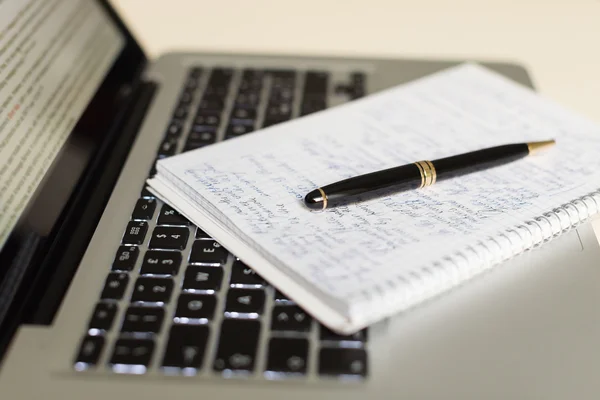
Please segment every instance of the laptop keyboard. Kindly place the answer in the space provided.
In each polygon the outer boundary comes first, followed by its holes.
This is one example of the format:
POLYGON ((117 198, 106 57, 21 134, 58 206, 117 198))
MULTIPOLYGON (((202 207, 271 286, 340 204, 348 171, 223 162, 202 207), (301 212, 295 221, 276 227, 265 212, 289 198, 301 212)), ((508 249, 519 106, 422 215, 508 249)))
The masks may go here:
MULTIPOLYGON (((107 371, 136 374, 156 373, 185 375, 248 376, 265 379, 306 378, 311 376, 367 378, 367 329, 350 336, 340 336, 316 322, 300 307, 266 282, 251 268, 173 209, 142 188, 141 196, 132 207, 132 213, 111 266, 107 266, 107 277, 76 354, 74 366, 77 371, 107 371)), ((347 83, 335 85, 329 73, 322 71, 269 70, 195 67, 190 69, 162 141, 157 150, 157 159, 250 133, 259 128, 273 125, 327 108, 331 93, 343 94, 349 99, 359 98, 365 94, 365 76, 361 73, 350 74, 347 83)), ((148 175, 156 173, 153 166, 148 175)))

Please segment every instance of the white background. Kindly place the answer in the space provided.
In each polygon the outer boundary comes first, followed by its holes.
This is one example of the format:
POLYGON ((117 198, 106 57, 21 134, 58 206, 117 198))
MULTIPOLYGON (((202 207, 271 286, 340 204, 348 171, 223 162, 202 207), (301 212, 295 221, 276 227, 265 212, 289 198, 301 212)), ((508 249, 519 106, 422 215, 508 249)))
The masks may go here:
POLYGON ((339 54, 411 57, 498 59, 522 63, 530 70, 540 91, 560 102, 600 121, 600 0, 292 0, 111 0, 151 56, 173 49, 324 54, 339 54))

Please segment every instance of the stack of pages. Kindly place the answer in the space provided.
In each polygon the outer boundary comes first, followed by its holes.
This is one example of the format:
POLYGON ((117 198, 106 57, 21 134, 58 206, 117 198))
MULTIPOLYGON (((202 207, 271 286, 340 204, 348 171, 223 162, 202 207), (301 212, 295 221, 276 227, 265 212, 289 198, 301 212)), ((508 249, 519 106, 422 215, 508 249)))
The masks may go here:
POLYGON ((148 181, 150 190, 192 221, 321 322, 339 333, 351 333, 439 294, 519 254, 552 239, 600 211, 600 128, 591 122, 555 104, 532 91, 478 65, 465 64, 340 106, 157 162, 157 175, 148 181), (557 144, 548 151, 502 166, 436 183, 424 188, 321 211, 309 210, 303 203, 304 196, 313 189, 352 176, 422 160, 431 160, 504 144, 550 140, 555 139, 557 144))

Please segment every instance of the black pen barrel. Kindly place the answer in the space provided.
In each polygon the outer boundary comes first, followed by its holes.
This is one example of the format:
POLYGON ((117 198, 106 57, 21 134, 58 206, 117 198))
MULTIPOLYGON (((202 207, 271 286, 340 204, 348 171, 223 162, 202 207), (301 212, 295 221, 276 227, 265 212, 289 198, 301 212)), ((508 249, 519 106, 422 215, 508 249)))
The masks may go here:
POLYGON ((512 162, 555 144, 554 140, 547 141, 503 145, 430 161, 426 160, 350 178, 319 188, 307 194, 305 198, 305 204, 312 209, 323 209, 346 204, 352 202, 367 200, 385 195, 389 191, 390 193, 421 188, 433 185, 438 181, 479 171, 512 162))
POLYGON ((305 202, 308 207, 315 209, 328 208, 343 205, 349 202, 362 201, 381 196, 384 191, 388 190, 396 192, 417 189, 421 183, 421 174, 418 168, 415 164, 408 164, 342 180, 329 185, 324 186, 309 193, 305 198, 305 202))
MULTIPOLYGON (((511 144, 471 152, 464 154, 438 159, 427 164, 422 163, 423 169, 416 163, 404 165, 362 175, 339 181, 321 188, 328 198, 328 206, 333 206, 346 199, 353 197, 352 201, 356 201, 356 196, 380 190, 389 189, 395 192, 406 190, 411 190, 434 183, 434 180, 427 180, 427 171, 435 172, 437 181, 485 169, 510 162, 528 155, 528 149, 527 144, 511 144)), ((380 192, 372 194, 379 197, 380 192)))
POLYGON ((418 188, 420 181, 420 174, 418 168, 413 164, 408 164, 358 176, 337 182, 333 184, 325 186, 322 188, 327 194, 330 201, 338 197, 345 196, 355 196, 370 191, 393 187, 397 189, 405 186, 407 190, 418 188))
POLYGON ((527 143, 521 144, 513 144, 505 145, 479 150, 464 154, 438 159, 431 162, 435 168, 436 178, 438 181, 490 168, 512 162, 525 157, 529 154, 527 143))

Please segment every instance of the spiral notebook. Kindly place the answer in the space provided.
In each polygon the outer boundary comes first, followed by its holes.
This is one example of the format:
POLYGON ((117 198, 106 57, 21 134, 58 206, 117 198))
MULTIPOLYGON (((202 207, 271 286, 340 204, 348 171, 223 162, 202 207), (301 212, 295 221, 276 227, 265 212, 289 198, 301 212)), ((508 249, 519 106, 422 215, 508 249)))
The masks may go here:
POLYGON ((351 333, 443 293, 525 251, 540 246, 590 218, 600 210, 600 129, 596 124, 477 64, 463 64, 337 107, 157 162, 157 175, 148 181, 150 190, 178 210, 325 325, 341 333, 351 333), (502 144, 552 139, 558 142, 552 149, 507 165, 437 183, 433 186, 323 211, 310 211, 302 204, 303 197, 309 190, 347 177, 425 159, 429 160, 502 144))

